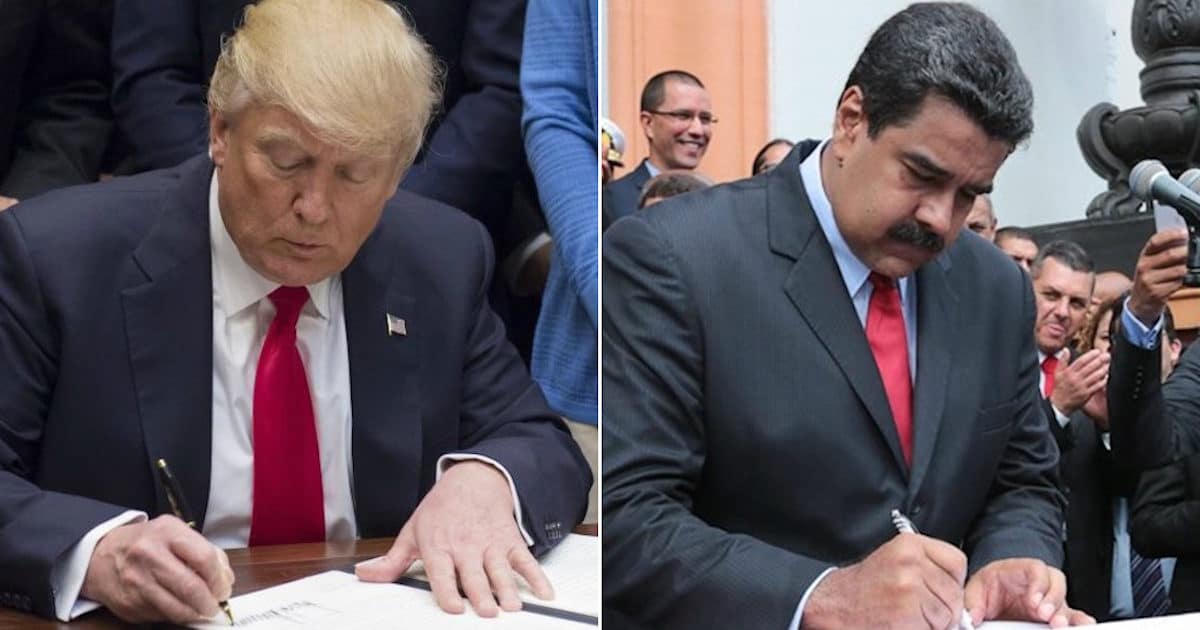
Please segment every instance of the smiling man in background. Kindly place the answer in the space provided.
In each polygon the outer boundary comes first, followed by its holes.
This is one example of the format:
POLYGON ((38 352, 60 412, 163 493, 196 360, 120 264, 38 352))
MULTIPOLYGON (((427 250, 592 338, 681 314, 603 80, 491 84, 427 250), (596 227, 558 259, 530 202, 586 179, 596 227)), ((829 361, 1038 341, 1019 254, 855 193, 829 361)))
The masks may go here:
POLYGON ((711 100, 702 82, 694 74, 681 70, 669 70, 652 76, 644 86, 641 98, 640 124, 649 144, 649 155, 636 169, 605 187, 604 191, 614 220, 636 211, 644 185, 653 177, 667 170, 694 170, 698 168, 712 138, 712 127, 717 121, 712 112, 711 100))

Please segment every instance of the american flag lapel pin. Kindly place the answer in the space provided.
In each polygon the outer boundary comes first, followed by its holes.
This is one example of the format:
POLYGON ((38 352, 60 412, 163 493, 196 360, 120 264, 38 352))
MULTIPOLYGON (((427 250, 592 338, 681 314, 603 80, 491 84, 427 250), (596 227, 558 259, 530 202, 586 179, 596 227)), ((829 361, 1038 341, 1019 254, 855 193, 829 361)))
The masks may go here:
POLYGON ((406 323, 404 319, 395 316, 389 313, 390 314, 386 314, 387 332, 389 336, 396 335, 403 336, 407 336, 406 323))

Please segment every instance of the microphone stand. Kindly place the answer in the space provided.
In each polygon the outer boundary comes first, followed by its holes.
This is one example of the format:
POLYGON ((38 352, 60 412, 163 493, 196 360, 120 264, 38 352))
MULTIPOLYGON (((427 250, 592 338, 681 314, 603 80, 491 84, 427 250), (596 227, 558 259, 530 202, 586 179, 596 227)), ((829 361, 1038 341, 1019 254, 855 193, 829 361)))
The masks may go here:
POLYGON ((1187 271, 1182 284, 1188 287, 1200 287, 1200 207, 1189 199, 1181 195, 1171 207, 1177 210, 1188 226, 1189 237, 1187 261, 1187 271))

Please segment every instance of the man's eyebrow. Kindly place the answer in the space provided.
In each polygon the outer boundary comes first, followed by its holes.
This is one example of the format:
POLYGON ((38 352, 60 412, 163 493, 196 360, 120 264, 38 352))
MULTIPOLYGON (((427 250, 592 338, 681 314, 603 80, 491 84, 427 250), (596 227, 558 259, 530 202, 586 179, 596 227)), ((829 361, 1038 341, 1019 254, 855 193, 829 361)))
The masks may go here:
MULTIPOLYGON (((953 177, 953 173, 940 166, 931 159, 921 153, 909 151, 906 151, 901 154, 905 159, 923 171, 938 179, 943 180, 953 177)), ((970 185, 963 187, 973 195, 990 194, 993 189, 991 182, 982 184, 970 185)))
POLYGON ((274 147, 304 149, 294 135, 282 130, 267 128, 260 131, 255 139, 255 144, 264 148, 276 148, 274 147))

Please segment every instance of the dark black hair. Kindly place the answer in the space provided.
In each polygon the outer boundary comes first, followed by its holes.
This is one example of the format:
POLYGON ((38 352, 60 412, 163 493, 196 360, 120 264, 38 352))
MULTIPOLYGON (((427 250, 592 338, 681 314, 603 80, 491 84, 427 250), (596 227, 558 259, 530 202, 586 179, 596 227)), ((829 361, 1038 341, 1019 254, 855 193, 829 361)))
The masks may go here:
POLYGON ((789 147, 793 147, 795 144, 794 142, 785 138, 774 138, 765 144, 758 152, 753 159, 752 166, 751 175, 755 175, 759 173, 760 169, 763 165, 767 151, 773 147, 780 144, 785 144, 789 147))
POLYGON ((644 186, 637 205, 639 209, 644 208, 647 201, 654 198, 663 199, 698 190, 702 190, 711 186, 710 182, 699 176, 685 171, 666 171, 648 180, 644 186))
POLYGON ((913 4, 891 17, 874 32, 849 76, 846 87, 857 86, 862 90, 869 137, 874 138, 888 126, 905 124, 917 115, 926 97, 932 95, 943 97, 958 107, 980 126, 991 139, 1004 141, 1014 148, 1032 134, 1032 88, 1018 62, 1014 49, 996 24, 978 9, 963 3, 930 2, 913 4))
POLYGON ((1009 226, 997 230, 994 240, 998 246, 1002 240, 1011 238, 1021 240, 1028 240, 1036 245, 1037 241, 1033 234, 1029 231, 1019 227, 1013 226, 1009 226))
POLYGON ((673 80, 703 88, 703 84, 698 77, 684 70, 672 69, 655 74, 646 83, 641 94, 640 111, 652 111, 661 106, 665 98, 665 85, 668 80, 673 80))

